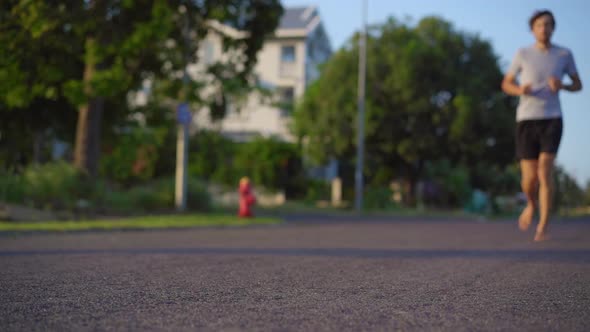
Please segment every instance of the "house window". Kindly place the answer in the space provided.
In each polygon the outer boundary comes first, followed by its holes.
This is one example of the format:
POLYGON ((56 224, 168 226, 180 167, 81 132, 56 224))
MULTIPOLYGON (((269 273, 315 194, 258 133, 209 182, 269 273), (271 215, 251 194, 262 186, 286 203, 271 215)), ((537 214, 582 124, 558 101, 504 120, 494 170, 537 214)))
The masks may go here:
POLYGON ((283 78, 295 78, 299 76, 302 76, 297 73, 298 67, 296 60, 296 49, 294 45, 288 46, 281 46, 281 60, 279 64, 279 76, 283 78))
POLYGON ((295 53, 295 46, 282 46, 281 51, 281 62, 295 62, 296 58, 295 53))
POLYGON ((294 106, 294 88, 292 87, 284 87, 279 89, 279 108, 280 106, 282 116, 289 116, 292 114, 294 106))

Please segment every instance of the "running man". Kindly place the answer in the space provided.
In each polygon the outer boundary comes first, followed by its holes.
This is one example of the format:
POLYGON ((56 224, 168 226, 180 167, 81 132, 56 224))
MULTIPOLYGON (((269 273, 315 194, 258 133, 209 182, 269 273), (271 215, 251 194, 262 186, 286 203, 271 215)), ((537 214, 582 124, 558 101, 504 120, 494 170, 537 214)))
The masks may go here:
POLYGON ((509 95, 521 97, 516 114, 517 127, 516 132, 516 155, 520 163, 522 189, 527 199, 527 203, 518 220, 519 228, 525 232, 532 222, 536 208, 539 207, 539 222, 536 229, 534 241, 542 241, 547 239, 547 229, 554 185, 552 175, 556 154, 558 150, 562 134, 562 112, 559 97, 559 90, 566 90, 571 92, 580 91, 582 87, 572 53, 569 49, 552 43, 551 38, 556 26, 555 18, 549 10, 542 10, 534 13, 529 20, 529 26, 535 38, 535 44, 518 50, 509 69, 502 82, 502 90, 509 95), (570 84, 563 83, 562 78, 567 74, 571 80, 570 84), (519 83, 515 80, 519 74, 519 83))

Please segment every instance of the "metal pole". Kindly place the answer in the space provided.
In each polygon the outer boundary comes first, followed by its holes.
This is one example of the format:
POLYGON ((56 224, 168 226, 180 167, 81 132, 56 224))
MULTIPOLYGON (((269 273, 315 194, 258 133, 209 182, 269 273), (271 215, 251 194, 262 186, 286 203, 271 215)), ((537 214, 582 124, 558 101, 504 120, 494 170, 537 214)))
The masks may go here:
POLYGON ((178 124, 177 137, 177 148, 176 171, 175 196, 175 202, 176 210, 180 212, 184 211, 186 208, 187 177, 188 142, 188 124, 178 124))
POLYGON ((363 201, 363 175, 364 153, 364 147, 365 97, 366 64, 367 9, 367 0, 363 0, 363 16, 362 31, 359 40, 359 63, 358 86, 358 120, 357 143, 357 159, 355 177, 355 210, 360 213, 362 211, 363 201))
MULTIPOLYGON (((187 183, 187 166, 189 138, 189 124, 184 121, 180 121, 177 126, 177 153, 176 166, 175 189, 175 202, 176 210, 181 212, 186 209, 187 183)), ((187 69, 189 57, 189 30, 188 9, 183 7, 184 20, 183 35, 185 43, 185 57, 183 81, 183 91, 182 95, 185 103, 188 105, 188 88, 189 78, 187 69)))

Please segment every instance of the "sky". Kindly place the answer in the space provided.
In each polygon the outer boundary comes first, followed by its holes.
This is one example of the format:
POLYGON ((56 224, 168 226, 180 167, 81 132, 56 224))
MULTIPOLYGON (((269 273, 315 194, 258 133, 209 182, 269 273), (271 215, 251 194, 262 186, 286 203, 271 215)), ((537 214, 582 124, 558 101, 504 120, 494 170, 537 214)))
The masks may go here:
MULTIPOLYGON (((490 42, 499 58, 499 63, 503 71, 507 68, 518 48, 534 44, 534 39, 528 27, 528 19, 536 9, 548 9, 553 12, 557 23, 553 38, 554 43, 568 48, 572 51, 584 88, 581 92, 573 93, 562 91, 560 95, 562 105, 564 128, 560 149, 557 156, 557 162, 584 187, 590 179, 590 41, 588 34, 590 27, 587 23, 590 12, 590 1, 584 0, 368 0, 367 24, 378 24, 393 16, 399 19, 410 17, 414 23, 426 16, 435 15, 451 22, 456 29, 475 34, 490 42)), ((341 48, 362 24, 363 0, 283 0, 282 4, 286 7, 313 5, 317 7, 334 50, 341 48)))

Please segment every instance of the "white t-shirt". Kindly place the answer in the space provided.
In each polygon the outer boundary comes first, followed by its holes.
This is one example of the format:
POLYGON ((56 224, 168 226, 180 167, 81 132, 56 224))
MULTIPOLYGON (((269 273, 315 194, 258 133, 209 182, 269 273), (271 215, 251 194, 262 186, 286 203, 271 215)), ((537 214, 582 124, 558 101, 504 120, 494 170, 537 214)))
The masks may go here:
POLYGON ((518 50, 508 71, 509 74, 516 76, 520 74, 519 80, 521 85, 532 83, 532 91, 530 95, 521 95, 517 110, 516 121, 543 119, 560 118, 562 115, 561 106, 558 93, 554 93, 550 90, 548 82, 550 77, 553 76, 561 80, 565 74, 572 75, 577 74, 577 69, 571 51, 566 48, 555 45, 553 45, 547 50, 541 50, 533 45, 518 50))

